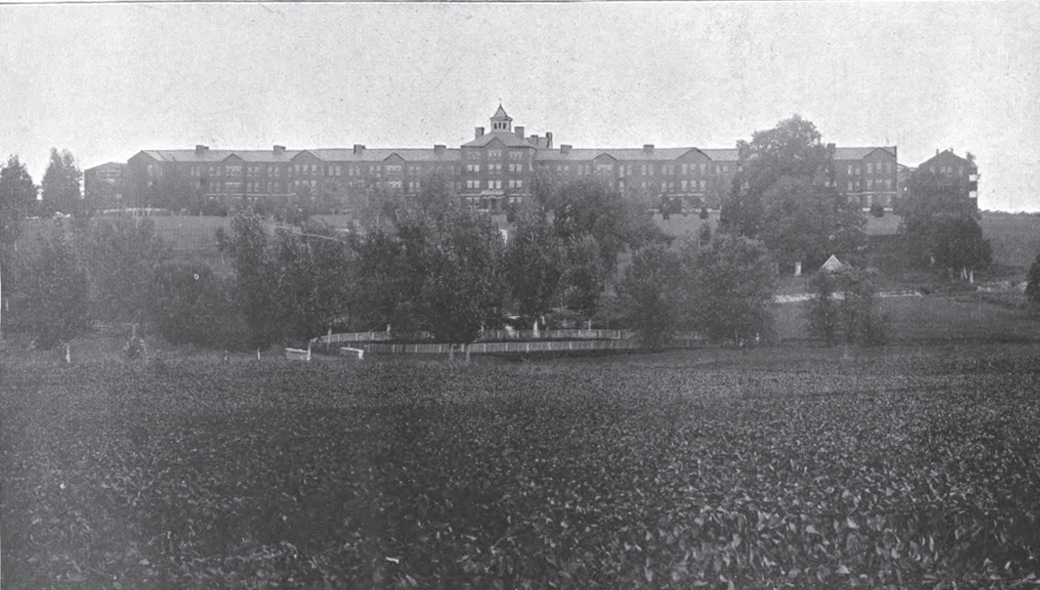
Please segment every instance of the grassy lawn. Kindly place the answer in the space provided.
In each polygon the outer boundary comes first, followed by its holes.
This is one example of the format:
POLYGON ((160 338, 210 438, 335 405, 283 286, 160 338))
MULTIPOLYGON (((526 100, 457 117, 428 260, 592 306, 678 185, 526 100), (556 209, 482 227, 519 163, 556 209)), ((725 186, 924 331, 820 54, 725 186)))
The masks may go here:
POLYGON ((935 587, 1009 587, 1040 570, 1040 358, 1033 347, 1007 344, 922 350, 880 349, 847 359, 831 349, 697 351, 521 363, 323 362, 177 360, 62 366, 5 362, 0 401, 4 588, 730 588, 935 587))

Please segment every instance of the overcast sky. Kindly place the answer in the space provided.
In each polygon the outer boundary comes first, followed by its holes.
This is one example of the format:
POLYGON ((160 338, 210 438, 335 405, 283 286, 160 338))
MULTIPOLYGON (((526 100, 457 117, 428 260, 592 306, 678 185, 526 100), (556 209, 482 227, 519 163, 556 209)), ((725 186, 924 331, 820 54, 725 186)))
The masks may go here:
POLYGON ((84 169, 108 161, 125 161, 141 149, 190 148, 199 143, 222 149, 337 147, 358 143, 373 147, 427 147, 439 142, 454 147, 472 139, 474 126, 485 126, 500 102, 527 134, 553 132, 555 142, 582 147, 690 146, 729 147, 797 112, 815 123, 826 141, 843 146, 897 145, 899 162, 914 166, 942 149, 974 153, 980 166, 980 208, 1040 212, 1040 2, 986 2, 446 4, 144 4, 0 6, 0 151, 19 156, 39 183, 52 146, 70 149, 84 169))

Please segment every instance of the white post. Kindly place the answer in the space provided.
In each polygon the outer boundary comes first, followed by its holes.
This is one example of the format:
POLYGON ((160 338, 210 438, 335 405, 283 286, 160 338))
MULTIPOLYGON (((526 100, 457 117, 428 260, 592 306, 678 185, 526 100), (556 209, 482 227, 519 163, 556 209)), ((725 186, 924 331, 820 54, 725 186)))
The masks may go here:
POLYGON ((801 276, 802 272, 802 262, 800 261, 796 261, 795 266, 794 276, 801 276))
POLYGON ((257 358, 258 362, 261 358, 261 354, 260 349, 258 346, 256 353, 257 358))
POLYGON ((969 277, 969 283, 974 284, 973 268, 969 272, 968 279, 969 277))
POLYGON ((70 347, 70 343, 66 342, 68 343, 65 343, 65 362, 70 364, 71 362, 70 347))

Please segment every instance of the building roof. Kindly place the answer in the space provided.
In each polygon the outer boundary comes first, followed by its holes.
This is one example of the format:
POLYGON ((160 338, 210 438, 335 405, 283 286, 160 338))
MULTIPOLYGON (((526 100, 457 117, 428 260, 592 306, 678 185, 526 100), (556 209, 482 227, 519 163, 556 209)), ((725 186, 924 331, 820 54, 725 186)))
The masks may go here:
POLYGON ((288 162, 303 150, 286 150, 277 154, 272 150, 218 150, 208 149, 201 151, 191 150, 146 150, 142 152, 159 161, 174 162, 190 162, 213 163, 221 162, 231 156, 237 156, 247 162, 288 162))
POLYGON ((960 164, 969 164, 969 160, 960 156, 953 152, 952 148, 938 152, 937 154, 918 164, 917 168, 922 168, 934 162, 937 163, 943 161, 954 161, 960 164))
POLYGON ((495 139, 499 139, 506 147, 521 147, 534 148, 535 146, 526 140, 519 137, 513 132, 499 130, 486 133, 478 138, 464 144, 462 147, 483 147, 489 144, 495 139))
POLYGON ((506 113, 502 105, 500 104, 496 112, 492 117, 492 119, 498 118, 502 118, 511 119, 506 113))
POLYGON ((834 155, 834 160, 860 160, 876 150, 880 149, 886 151, 894 157, 896 154, 896 146, 873 146, 871 147, 839 147, 835 148, 834 155))
POLYGON ((382 148, 370 149, 366 148, 356 152, 351 148, 307 149, 319 159, 326 161, 340 161, 375 162, 382 161, 396 154, 404 160, 410 162, 445 162, 458 161, 460 157, 460 150, 456 148, 451 149, 445 148, 438 154, 434 148, 382 148))
POLYGON ((682 147, 680 148, 655 148, 648 153, 643 148, 608 148, 604 149, 586 148, 571 149, 565 153, 558 149, 539 149, 535 159, 541 161, 591 161, 601 155, 607 155, 621 161, 672 161, 694 150, 700 151, 713 161, 722 162, 737 161, 737 149, 702 149, 694 147, 682 147))
POLYGON ((107 162, 84 170, 84 172, 103 169, 108 168, 117 168, 121 169, 125 168, 126 164, 118 162, 107 162))

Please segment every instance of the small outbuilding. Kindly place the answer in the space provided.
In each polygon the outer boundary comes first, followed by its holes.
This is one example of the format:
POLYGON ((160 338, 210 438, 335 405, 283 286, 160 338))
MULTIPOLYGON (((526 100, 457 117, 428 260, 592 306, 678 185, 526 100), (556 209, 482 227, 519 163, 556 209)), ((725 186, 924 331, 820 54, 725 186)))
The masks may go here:
POLYGON ((837 272, 843 270, 845 267, 837 258, 834 254, 821 266, 820 270, 823 272, 829 272, 827 273, 837 272))

